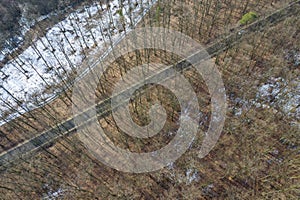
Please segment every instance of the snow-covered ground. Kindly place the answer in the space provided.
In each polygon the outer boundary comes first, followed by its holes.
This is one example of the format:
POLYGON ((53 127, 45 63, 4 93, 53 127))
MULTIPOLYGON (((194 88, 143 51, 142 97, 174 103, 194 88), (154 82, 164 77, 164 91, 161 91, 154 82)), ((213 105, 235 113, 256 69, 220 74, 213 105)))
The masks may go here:
POLYGON ((157 0, 133 0, 123 2, 123 6, 118 0, 114 0, 106 4, 94 4, 75 11, 66 17, 66 19, 60 22, 48 30, 44 38, 36 38, 35 42, 20 55, 6 64, 0 71, 0 125, 20 115, 21 114, 52 100, 61 89, 55 89, 54 86, 62 82, 67 76, 71 72, 81 65, 85 57, 83 50, 88 48, 91 50, 89 54, 95 54, 106 43, 119 41, 124 35, 124 28, 127 32, 134 27, 137 23, 147 12, 157 0))

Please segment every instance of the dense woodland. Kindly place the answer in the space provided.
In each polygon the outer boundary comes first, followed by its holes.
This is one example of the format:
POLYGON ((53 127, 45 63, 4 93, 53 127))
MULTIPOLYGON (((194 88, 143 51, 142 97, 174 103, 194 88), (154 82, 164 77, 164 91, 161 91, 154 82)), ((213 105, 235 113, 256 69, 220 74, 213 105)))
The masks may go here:
POLYGON ((20 34, 20 29, 23 27, 20 27, 19 21, 24 14, 25 19, 30 20, 37 20, 40 16, 47 15, 50 13, 56 13, 65 9, 70 6, 74 8, 84 2, 89 2, 89 0, 71 0, 73 1, 67 0, 68 1, 62 0, 51 0, 47 1, 33 0, 0 0, 0 33, 1 37, 0 44, 2 47, 5 43, 5 41, 12 37, 15 37, 20 34))

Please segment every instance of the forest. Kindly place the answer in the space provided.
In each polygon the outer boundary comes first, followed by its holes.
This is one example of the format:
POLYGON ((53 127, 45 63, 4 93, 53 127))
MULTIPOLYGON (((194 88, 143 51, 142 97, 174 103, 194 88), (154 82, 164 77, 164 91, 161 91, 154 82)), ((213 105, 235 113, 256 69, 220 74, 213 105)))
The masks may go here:
POLYGON ((109 1, 87 0, 66 1, 58 0, 39 1, 35 0, 0 0, 0 40, 0 199, 188 199, 299 199, 300 129, 300 0, 243 0, 113 0, 109 1), (167 148, 176 159, 158 154, 167 148), (184 137, 191 142, 178 142, 184 137), (117 115, 118 111, 123 111, 128 115, 117 115), (138 130, 138 135, 133 135, 134 130, 138 130))

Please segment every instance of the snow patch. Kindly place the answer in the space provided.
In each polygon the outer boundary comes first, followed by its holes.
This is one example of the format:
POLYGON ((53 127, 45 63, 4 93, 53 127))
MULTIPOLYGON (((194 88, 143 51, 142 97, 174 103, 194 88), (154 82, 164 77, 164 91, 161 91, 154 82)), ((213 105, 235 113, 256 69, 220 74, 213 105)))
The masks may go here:
POLYGON ((288 81, 282 78, 270 78, 268 82, 261 86, 258 90, 257 97, 261 102, 260 104, 255 104, 258 106, 262 105, 262 106, 266 104, 279 110, 290 116, 300 119, 300 80, 299 78, 291 81, 288 81))
POLYGON ((300 119, 300 79, 298 78, 294 80, 288 81, 280 77, 278 78, 271 78, 265 83, 260 86, 257 91, 255 99, 250 99, 250 100, 238 98, 233 96, 229 99, 235 104, 231 108, 236 116, 240 116, 241 115, 252 107, 267 109, 272 108, 276 110, 280 111, 296 119, 300 119))
POLYGON ((188 185, 195 181, 198 182, 199 178, 198 171, 194 169, 188 169, 186 172, 186 182, 188 185))

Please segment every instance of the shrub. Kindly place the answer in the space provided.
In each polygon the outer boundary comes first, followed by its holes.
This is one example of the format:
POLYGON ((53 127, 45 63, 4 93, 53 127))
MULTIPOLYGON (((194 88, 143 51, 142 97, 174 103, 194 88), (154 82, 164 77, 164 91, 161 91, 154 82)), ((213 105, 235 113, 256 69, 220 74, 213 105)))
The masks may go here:
POLYGON ((257 19, 257 14, 254 12, 248 12, 250 13, 246 13, 239 22, 240 24, 244 25, 252 22, 255 21, 256 17, 257 19))
POLYGON ((115 12, 121 17, 125 16, 123 14, 123 13, 122 9, 120 9, 115 12))

